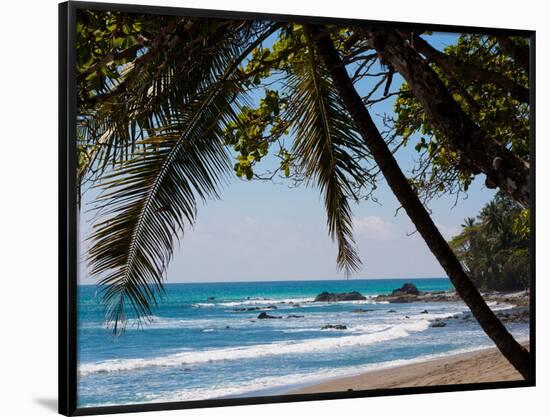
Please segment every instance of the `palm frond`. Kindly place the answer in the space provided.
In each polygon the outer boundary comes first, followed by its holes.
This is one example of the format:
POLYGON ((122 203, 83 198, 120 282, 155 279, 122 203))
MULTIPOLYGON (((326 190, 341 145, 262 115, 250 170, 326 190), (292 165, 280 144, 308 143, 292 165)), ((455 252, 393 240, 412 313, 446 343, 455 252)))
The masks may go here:
POLYGON ((167 266, 172 256, 175 241, 182 236, 185 225, 192 225, 195 220, 198 201, 218 197, 219 185, 232 169, 225 144, 224 129, 229 122, 235 120, 234 108, 245 94, 243 85, 231 79, 240 62, 263 40, 277 28, 272 26, 231 60, 217 80, 201 92, 197 92, 182 108, 171 108, 170 118, 148 130, 149 134, 136 143, 139 147, 130 158, 109 173, 104 174, 99 185, 103 190, 96 202, 97 219, 90 237, 91 245, 88 259, 91 275, 97 276, 107 310, 106 319, 117 334, 125 328, 128 307, 138 320, 147 319, 156 303, 158 294, 163 292, 163 283, 167 266))
MULTIPOLYGON (((133 62, 125 65, 120 78, 108 83, 108 87, 91 99, 92 105, 80 105, 78 129, 83 145, 91 149, 93 156, 81 174, 85 175, 90 171, 101 173, 110 166, 121 164, 135 152, 143 138, 155 134, 156 127, 170 124, 178 109, 190 103, 207 89, 238 55, 266 31, 265 25, 242 21, 223 21, 182 18, 169 34, 164 33, 157 47, 145 52, 133 62)), ((275 26, 267 26, 268 32, 275 26)))
POLYGON ((291 101, 289 108, 289 116, 295 127, 294 152, 307 180, 319 187, 324 198, 329 234, 338 244, 337 264, 340 269, 344 269, 347 276, 360 268, 361 264, 353 235, 353 219, 349 200, 354 194, 351 183, 360 181, 362 169, 350 153, 354 149, 364 148, 350 121, 337 93, 334 89, 324 68, 316 58, 312 43, 308 41, 307 59, 289 78, 289 94, 291 101))
POLYGON ((97 200, 96 210, 101 214, 94 226, 90 238, 92 245, 89 251, 90 274, 100 277, 99 284, 107 310, 107 321, 114 326, 115 332, 119 331, 119 324, 125 322, 126 308, 130 305, 136 318, 147 318, 156 302, 156 294, 163 291, 164 274, 172 255, 176 236, 182 236, 185 224, 194 224, 198 200, 218 197, 219 183, 231 169, 230 160, 224 145, 223 127, 232 117, 231 103, 235 98, 234 85, 228 83, 213 94, 209 91, 190 105, 172 125, 166 126, 154 136, 147 138, 146 142, 155 144, 154 148, 137 154, 125 164, 104 177, 100 185, 104 191, 97 200))

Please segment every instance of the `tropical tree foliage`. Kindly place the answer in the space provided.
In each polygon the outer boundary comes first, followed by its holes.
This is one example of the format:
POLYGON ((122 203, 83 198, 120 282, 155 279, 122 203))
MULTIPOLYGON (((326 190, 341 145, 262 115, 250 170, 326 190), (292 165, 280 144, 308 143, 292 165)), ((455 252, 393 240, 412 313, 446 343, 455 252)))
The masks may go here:
MULTIPOLYGON (((426 41, 430 37, 422 37, 415 33, 412 43, 416 49, 426 57, 430 65, 452 94, 453 98, 475 123, 499 143, 510 149, 524 161, 529 162, 529 131, 528 70, 524 62, 513 57, 496 37, 473 34, 463 34, 458 37, 456 44, 445 47, 443 51, 437 50, 426 41)), ((461 163, 456 151, 450 146, 444 133, 430 123, 419 99, 410 93, 410 87, 405 82, 400 89, 401 93, 394 104, 396 116, 395 126, 396 134, 403 138, 404 144, 413 146, 419 154, 420 163, 415 169, 414 181, 417 188, 429 198, 444 192, 466 192, 477 172, 470 167, 461 163)), ((527 40, 519 36, 506 39, 513 48, 528 54, 527 40)), ((496 185, 488 182, 491 189, 496 185)))
POLYGON ((461 262, 465 265, 470 277, 476 285, 483 290, 521 290, 529 287, 529 240, 528 223, 528 210, 524 209, 515 202, 500 193, 483 208, 477 218, 467 218, 464 223, 462 232, 450 241, 451 246, 461 262))

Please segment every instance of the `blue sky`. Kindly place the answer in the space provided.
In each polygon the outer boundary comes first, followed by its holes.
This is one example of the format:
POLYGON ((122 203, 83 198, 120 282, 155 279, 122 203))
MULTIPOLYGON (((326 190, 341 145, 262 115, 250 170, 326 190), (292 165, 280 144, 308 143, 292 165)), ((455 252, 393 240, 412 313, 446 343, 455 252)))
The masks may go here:
MULTIPOLYGON (((222 200, 208 202, 205 206, 199 207, 197 223, 194 228, 188 230, 175 253, 167 274, 168 282, 241 281, 272 280, 326 279, 344 278, 343 273, 336 271, 336 246, 328 236, 322 198, 317 189, 304 187, 290 188, 288 182, 277 180, 273 183, 241 180, 235 177, 222 191, 222 200)), ((445 274, 415 229, 402 209, 396 214, 399 204, 382 178, 375 194, 379 203, 367 201, 353 207, 356 240, 363 265, 362 269, 350 278, 392 278, 441 277, 445 274)), ((455 205, 455 196, 446 196, 430 202, 432 217, 445 237, 449 238, 460 231, 460 225, 465 217, 476 215, 484 204, 492 198, 494 191, 484 188, 482 178, 477 178, 470 188, 467 199, 462 199, 455 205)), ((406 171, 410 169, 417 154, 411 145, 400 149, 396 156, 401 167, 406 171)), ((380 127, 380 114, 392 112, 392 99, 371 108, 371 114, 380 127)), ((439 49, 456 40, 456 35, 435 34, 428 39, 439 49)), ((82 264, 79 279, 80 283, 93 283, 82 264)), ((83 215, 81 237, 90 229, 87 223, 88 215, 83 215)), ((393 80, 396 88, 402 80, 398 76, 393 80)), ((94 194, 88 193, 84 200, 84 206, 94 194)), ((270 166, 274 162, 268 159, 264 164, 270 166)), ((358 86, 359 91, 369 85, 358 86)))

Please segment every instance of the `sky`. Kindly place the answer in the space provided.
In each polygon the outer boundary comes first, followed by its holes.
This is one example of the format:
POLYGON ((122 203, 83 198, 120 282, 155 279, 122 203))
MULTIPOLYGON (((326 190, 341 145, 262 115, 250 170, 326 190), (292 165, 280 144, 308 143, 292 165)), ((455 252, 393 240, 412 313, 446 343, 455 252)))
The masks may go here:
MULTIPOLYGON (((317 189, 304 186, 292 188, 283 180, 268 182, 239 180, 236 176, 231 183, 223 187, 220 199, 199 207, 196 225, 186 231, 175 252, 167 273, 167 282, 248 281, 329 279, 345 278, 343 272, 338 271, 336 265, 336 244, 332 242, 328 234, 322 197, 317 189)), ((444 272, 402 209, 396 213, 399 204, 382 178, 375 195, 379 202, 366 201, 352 205, 355 237, 362 264, 361 270, 353 274, 349 279, 444 277, 444 272)), ((464 218, 474 216, 495 194, 483 186, 483 179, 478 177, 470 187, 467 198, 456 202, 454 196, 445 196, 431 202, 429 206, 434 220, 444 237, 449 238, 459 233, 464 218)), ((84 195, 80 230, 82 259, 87 245, 83 242, 89 230, 89 214, 84 210, 95 193, 89 192, 84 195)), ((412 145, 400 149, 396 156, 398 162, 405 172, 410 169, 417 154, 412 145)), ((379 127, 382 113, 392 113, 392 100, 388 100, 371 109, 371 114, 379 127)), ((435 34, 428 39, 439 49, 456 40, 456 35, 435 34)), ((86 284, 94 283, 82 261, 79 273, 79 283, 86 284)), ((403 80, 396 76, 392 85, 397 87, 403 80)), ((358 87, 359 92, 368 86, 368 82, 358 87)), ((274 162, 268 159, 264 162, 268 166, 274 162)))

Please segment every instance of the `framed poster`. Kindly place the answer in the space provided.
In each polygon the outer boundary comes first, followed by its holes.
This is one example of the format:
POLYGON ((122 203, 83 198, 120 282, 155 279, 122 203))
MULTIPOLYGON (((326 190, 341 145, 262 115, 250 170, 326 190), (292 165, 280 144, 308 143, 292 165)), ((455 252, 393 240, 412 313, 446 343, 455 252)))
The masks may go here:
POLYGON ((535 385, 534 63, 535 33, 530 31, 393 22, 79 2, 59 4, 60 120, 59 412, 66 415, 77 415, 528 386, 535 385))

